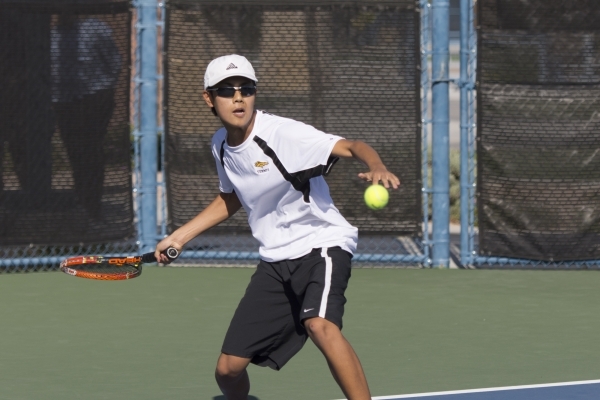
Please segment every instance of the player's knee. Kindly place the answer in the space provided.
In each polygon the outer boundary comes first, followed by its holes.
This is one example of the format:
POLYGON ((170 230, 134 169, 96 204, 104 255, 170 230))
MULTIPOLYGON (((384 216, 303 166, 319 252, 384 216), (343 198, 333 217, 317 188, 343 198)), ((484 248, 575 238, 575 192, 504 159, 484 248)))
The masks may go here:
POLYGON ((234 381, 242 375, 246 368, 246 364, 241 362, 231 357, 226 355, 222 355, 218 360, 215 372, 215 376, 218 381, 234 381))
POLYGON ((307 319, 304 323, 305 328, 309 336, 314 339, 325 339, 332 338, 336 337, 340 335, 340 330, 336 325, 329 321, 323 318, 317 317, 313 318, 307 319))

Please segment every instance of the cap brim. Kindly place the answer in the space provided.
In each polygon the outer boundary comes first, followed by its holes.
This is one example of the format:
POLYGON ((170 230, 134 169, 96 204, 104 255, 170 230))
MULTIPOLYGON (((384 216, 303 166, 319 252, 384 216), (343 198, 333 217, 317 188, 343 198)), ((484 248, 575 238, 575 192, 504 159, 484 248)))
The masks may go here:
POLYGON ((217 77, 213 78, 209 81, 207 87, 205 84, 205 89, 209 87, 212 87, 216 85, 226 79, 233 77, 242 77, 247 78, 254 81, 254 82, 258 82, 257 78, 253 75, 249 73, 233 73, 229 74, 225 74, 219 77, 217 77))

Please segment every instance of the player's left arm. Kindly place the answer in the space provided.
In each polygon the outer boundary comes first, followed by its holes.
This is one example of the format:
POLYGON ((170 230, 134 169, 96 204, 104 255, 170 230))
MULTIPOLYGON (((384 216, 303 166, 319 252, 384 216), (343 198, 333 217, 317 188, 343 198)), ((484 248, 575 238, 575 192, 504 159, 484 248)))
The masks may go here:
POLYGON ((358 140, 354 141, 350 140, 342 139, 337 141, 332 150, 331 156, 350 158, 354 158, 366 165, 370 171, 358 174, 359 178, 374 184, 381 183, 384 187, 397 189, 400 185, 400 181, 398 177, 387 170, 378 153, 370 145, 358 140))

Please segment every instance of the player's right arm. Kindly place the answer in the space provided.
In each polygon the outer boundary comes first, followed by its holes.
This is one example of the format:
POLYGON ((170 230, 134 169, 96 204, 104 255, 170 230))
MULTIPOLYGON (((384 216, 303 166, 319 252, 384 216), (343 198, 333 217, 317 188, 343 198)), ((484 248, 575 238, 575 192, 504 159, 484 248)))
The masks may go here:
POLYGON ((191 220, 179 228, 157 245, 155 252, 155 257, 162 263, 168 263, 170 260, 162 252, 170 247, 174 247, 180 252, 185 244, 203 232, 227 219, 236 213, 241 207, 241 203, 235 192, 229 193, 223 193, 221 192, 207 207, 191 220))
POLYGON ((352 157, 360 161, 368 167, 369 171, 365 173, 359 173, 358 177, 363 180, 377 184, 381 181, 385 188, 392 188, 396 189, 400 186, 400 181, 398 177, 387 170, 378 153, 369 145, 359 140, 353 140, 340 139, 334 146, 331 155, 338 157, 344 157, 348 158, 352 157))

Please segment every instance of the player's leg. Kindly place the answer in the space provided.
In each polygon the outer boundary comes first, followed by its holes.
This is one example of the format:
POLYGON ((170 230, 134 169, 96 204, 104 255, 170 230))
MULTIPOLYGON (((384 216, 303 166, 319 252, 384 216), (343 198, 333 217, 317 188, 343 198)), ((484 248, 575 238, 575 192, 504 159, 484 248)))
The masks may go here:
POLYGON ((323 318, 315 317, 304 321, 305 327, 311 339, 323 354, 326 359, 332 374, 338 384, 346 397, 350 400, 356 400, 371 399, 367 381, 361 364, 353 348, 343 335, 337 325, 323 318))
POLYGON ((305 330, 294 315, 298 316, 300 304, 291 294, 285 282, 285 271, 281 268, 287 266, 286 262, 268 263, 261 261, 251 279, 244 296, 238 305, 224 339, 215 375, 220 388, 228 400, 237 399, 246 399, 250 386, 248 375, 246 368, 250 362, 260 366, 266 366, 278 370, 297 352, 301 349, 307 338, 305 330), (296 314, 290 313, 290 307, 295 308, 296 314))
POLYGON ((309 336, 325 357, 334 378, 348 399, 354 400, 371 399, 368 386, 363 369, 355 352, 350 344, 341 333, 342 322, 346 300, 345 293, 351 274, 351 255, 347 252, 338 247, 321 249, 305 258, 304 263, 295 275, 296 291, 305 284, 306 293, 302 305, 300 317, 309 336))
POLYGON ((228 400, 247 400, 250 388, 250 383, 247 368, 250 362, 250 358, 244 358, 222 353, 218 360, 215 375, 216 380, 219 387, 222 392, 228 400))

